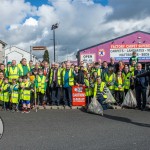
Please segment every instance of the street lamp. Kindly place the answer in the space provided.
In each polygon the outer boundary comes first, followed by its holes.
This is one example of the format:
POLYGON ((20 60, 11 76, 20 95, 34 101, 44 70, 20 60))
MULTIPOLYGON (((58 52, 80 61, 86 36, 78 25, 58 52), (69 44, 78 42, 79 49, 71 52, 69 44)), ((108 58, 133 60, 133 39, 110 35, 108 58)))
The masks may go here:
POLYGON ((54 24, 53 24, 51 28, 52 31, 53 29, 53 37, 54 49, 54 63, 55 61, 55 29, 59 28, 58 27, 58 23, 54 24))

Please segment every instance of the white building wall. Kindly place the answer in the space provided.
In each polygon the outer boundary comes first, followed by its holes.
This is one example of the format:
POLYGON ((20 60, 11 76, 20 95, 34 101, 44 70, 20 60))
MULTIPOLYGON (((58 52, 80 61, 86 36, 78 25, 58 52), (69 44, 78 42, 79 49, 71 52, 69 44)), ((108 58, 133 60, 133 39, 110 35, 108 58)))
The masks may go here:
POLYGON ((3 63, 4 57, 4 53, 3 46, 0 42, 0 63, 3 63))
MULTIPOLYGON (((21 49, 14 46, 15 47, 11 47, 7 49, 5 49, 5 63, 13 60, 16 60, 17 63, 21 63, 20 62, 22 58, 26 58, 28 63, 30 60, 30 53, 27 52, 21 49)), ((38 60, 37 61, 36 56, 32 55, 33 64, 34 62, 35 64, 38 60)))

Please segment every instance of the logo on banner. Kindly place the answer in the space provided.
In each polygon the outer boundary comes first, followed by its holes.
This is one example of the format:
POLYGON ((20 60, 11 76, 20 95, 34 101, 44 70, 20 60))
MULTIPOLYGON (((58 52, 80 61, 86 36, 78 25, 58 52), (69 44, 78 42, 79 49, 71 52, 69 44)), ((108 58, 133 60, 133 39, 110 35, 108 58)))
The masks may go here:
POLYGON ((104 49, 100 49, 98 53, 99 53, 99 56, 104 56, 105 54, 105 50, 104 49))

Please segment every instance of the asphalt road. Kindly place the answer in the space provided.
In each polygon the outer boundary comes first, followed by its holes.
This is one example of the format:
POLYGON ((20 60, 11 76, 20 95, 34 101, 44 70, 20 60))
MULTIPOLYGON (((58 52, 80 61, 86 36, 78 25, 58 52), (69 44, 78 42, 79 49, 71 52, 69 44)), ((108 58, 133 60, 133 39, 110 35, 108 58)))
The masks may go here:
POLYGON ((36 113, 37 112, 33 111, 29 114, 14 113, 8 112, 0 112, 0 116, 1 116, 4 122, 4 133, 2 138, 0 141, 0 149, 3 150, 150 150, 150 111, 142 112, 138 110, 106 110, 103 117, 96 115, 86 113, 79 110, 40 110, 36 113))

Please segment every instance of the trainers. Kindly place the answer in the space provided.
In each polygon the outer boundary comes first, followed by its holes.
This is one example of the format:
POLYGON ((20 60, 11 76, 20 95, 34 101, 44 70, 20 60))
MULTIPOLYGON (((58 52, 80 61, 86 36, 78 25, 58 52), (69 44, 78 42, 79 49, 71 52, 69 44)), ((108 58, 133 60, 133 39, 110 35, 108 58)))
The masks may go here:
POLYGON ((30 113, 30 111, 28 110, 24 113, 30 113))

